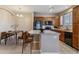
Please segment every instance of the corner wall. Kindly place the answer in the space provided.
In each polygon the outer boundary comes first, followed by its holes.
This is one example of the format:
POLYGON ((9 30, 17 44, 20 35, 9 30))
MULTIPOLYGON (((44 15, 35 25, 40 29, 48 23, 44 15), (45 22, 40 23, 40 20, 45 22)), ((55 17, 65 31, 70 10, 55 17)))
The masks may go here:
POLYGON ((15 17, 7 11, 5 10, 0 9, 0 32, 5 31, 11 30, 15 30, 15 28, 13 27, 15 24, 15 17))
POLYGON ((3 31, 9 31, 9 30, 12 30, 13 31, 17 29, 17 30, 29 31, 33 29, 33 13, 25 13, 23 14, 25 16, 21 18, 21 17, 17 17, 16 15, 13 15, 10 13, 8 11, 0 9, 0 32, 3 32, 3 31), (16 25, 17 25, 17 26, 16 25), (16 27, 15 26, 16 26, 16 27), (17 28, 16 28, 17 27, 17 28))

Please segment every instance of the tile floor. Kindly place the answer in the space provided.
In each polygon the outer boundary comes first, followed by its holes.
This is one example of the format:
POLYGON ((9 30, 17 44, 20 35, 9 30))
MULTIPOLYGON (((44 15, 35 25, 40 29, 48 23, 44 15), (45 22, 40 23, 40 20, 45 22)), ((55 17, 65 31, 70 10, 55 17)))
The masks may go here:
MULTIPOLYGON (((22 54, 22 40, 19 40, 19 42, 16 46, 15 40, 9 40, 7 41, 7 45, 4 45, 4 41, 3 39, 1 43, 2 43, 0 46, 0 54, 22 54)), ((57 54, 78 54, 79 52, 73 48, 67 45, 60 41, 59 40, 59 44, 60 52, 57 54)), ((38 41, 34 41, 34 43, 32 49, 32 53, 35 54, 39 54, 40 53, 39 42, 38 41)), ((25 48, 24 53, 25 54, 29 54, 30 48, 29 50, 30 45, 29 45, 25 48)))
POLYGON ((59 46, 61 55, 62 54, 78 54, 79 52, 75 49, 62 42, 60 40, 59 42, 59 46))

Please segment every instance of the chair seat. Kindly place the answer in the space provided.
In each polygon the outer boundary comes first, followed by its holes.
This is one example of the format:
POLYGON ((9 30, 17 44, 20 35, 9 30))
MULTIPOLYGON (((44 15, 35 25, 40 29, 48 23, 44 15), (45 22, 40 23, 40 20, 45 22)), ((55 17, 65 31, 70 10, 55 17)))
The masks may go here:
POLYGON ((22 37, 23 37, 23 41, 22 52, 23 54, 23 51, 25 44, 30 44, 30 53, 32 53, 32 48, 33 40, 33 36, 31 35, 26 31, 27 32, 23 32, 22 37))

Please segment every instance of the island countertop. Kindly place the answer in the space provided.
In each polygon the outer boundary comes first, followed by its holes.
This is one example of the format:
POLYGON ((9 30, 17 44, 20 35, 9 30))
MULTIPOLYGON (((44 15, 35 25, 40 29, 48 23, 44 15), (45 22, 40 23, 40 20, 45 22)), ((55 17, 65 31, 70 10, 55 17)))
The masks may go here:
POLYGON ((58 31, 69 32, 74 32, 72 30, 68 29, 63 29, 59 28, 50 29, 53 31, 58 31))

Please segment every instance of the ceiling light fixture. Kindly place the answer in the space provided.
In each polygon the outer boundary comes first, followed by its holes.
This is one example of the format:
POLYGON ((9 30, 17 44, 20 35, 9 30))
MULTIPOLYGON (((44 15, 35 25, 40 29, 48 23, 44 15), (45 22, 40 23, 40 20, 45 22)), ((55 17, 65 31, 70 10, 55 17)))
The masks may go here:
POLYGON ((16 16, 21 17, 23 17, 23 15, 18 13, 16 16))
MULTIPOLYGON (((23 16, 21 13, 17 13, 16 16, 20 17, 24 17, 23 16)), ((19 11, 21 11, 21 8, 19 8, 19 11)))
POLYGON ((52 11, 53 13, 54 8, 55 9, 52 5, 49 9, 50 14, 52 11))

